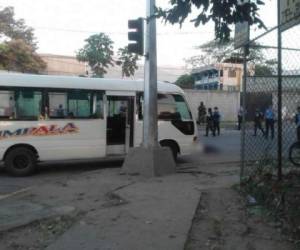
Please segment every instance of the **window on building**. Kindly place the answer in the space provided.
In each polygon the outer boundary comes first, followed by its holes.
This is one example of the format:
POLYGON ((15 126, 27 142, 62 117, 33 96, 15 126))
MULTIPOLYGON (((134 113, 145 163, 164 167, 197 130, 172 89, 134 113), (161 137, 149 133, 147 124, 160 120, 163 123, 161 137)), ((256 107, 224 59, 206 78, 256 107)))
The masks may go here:
POLYGON ((233 78, 237 77, 236 76, 236 70, 234 69, 229 69, 228 76, 228 77, 233 78))
POLYGON ((220 70, 220 77, 223 77, 223 70, 220 70))

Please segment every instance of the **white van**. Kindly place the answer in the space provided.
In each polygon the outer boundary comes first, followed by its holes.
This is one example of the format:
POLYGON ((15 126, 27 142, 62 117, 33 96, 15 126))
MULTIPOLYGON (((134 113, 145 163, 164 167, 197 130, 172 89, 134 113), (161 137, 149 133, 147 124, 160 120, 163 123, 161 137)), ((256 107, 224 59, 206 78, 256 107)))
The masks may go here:
MULTIPOLYGON (((139 81, 59 76, 47 76, 7 73, 0 75, 0 160, 4 161, 6 169, 12 174, 18 176, 30 175, 34 172, 39 161, 52 161, 93 159, 116 156, 124 156, 130 147, 138 146, 142 143, 143 109, 143 82, 139 81)), ((196 124, 189 107, 185 100, 184 93, 180 88, 173 84, 167 83, 158 83, 158 136, 160 145, 170 147, 175 158, 180 154, 188 154, 197 144, 197 133, 196 124)))

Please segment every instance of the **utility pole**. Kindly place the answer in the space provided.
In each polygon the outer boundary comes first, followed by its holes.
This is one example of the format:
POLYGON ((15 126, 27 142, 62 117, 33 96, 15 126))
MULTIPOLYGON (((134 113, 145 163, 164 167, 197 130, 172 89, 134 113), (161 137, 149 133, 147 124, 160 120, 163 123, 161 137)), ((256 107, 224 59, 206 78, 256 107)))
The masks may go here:
POLYGON ((158 146, 157 143, 158 138, 157 115, 157 56, 156 33, 156 18, 154 17, 155 11, 155 0, 147 0, 146 7, 146 12, 147 16, 146 21, 147 22, 146 29, 146 49, 145 66, 144 89, 144 109, 143 142, 143 146, 146 148, 158 146))
POLYGON ((122 169, 122 172, 126 174, 139 174, 146 177, 160 176, 175 173, 175 169, 176 165, 171 152, 170 148, 162 148, 158 143, 157 105, 157 59, 156 36, 156 28, 155 7, 155 0, 146 0, 146 19, 147 23, 146 28, 146 40, 145 38, 146 45, 144 87, 144 97, 143 130, 143 141, 141 147, 135 147, 130 149, 128 154, 125 159, 122 169))

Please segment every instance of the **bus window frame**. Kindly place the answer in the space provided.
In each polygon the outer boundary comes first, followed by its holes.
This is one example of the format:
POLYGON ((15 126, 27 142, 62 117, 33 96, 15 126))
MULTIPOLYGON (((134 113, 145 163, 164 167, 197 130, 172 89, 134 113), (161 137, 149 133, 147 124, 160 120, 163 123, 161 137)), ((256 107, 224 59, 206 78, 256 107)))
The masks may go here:
MULTIPOLYGON (((104 99, 105 94, 105 90, 84 89, 70 88, 52 88, 47 87, 43 88, 37 87, 11 86, 13 87, 4 86, 0 86, 0 91, 17 91, 15 90, 24 91, 36 91, 41 93, 42 100, 41 113, 40 115, 44 114, 44 119, 45 117, 46 107, 49 107, 49 98, 48 93, 51 92, 60 92, 77 91, 81 91, 90 92, 93 96, 98 94, 102 94, 103 108, 102 112, 102 116, 98 117, 93 117, 93 114, 89 117, 77 117, 71 118, 67 117, 61 118, 49 117, 47 113, 48 118, 44 120, 64 120, 68 119, 77 120, 104 120, 105 114, 104 115, 105 109, 104 110, 105 102, 105 97, 104 99)), ((33 118, 35 119, 27 118, 29 119, 23 118, 16 118, 10 119, 12 118, 5 116, 7 117, 0 117, 0 121, 39 121, 41 117, 33 118)))

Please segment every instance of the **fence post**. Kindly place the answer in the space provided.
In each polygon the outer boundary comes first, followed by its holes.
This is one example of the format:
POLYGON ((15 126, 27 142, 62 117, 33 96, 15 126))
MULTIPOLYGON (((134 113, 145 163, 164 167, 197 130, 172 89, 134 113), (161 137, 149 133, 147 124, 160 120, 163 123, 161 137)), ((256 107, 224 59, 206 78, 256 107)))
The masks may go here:
POLYGON ((278 180, 282 180, 282 40, 280 22, 280 0, 277 0, 277 4, 278 32, 278 60, 278 111, 278 165, 277 174, 278 180))
POLYGON ((242 99, 243 110, 242 125, 241 145, 241 165, 240 178, 240 182, 242 182, 242 178, 244 177, 245 161, 245 145, 246 125, 246 91, 247 71, 247 56, 249 47, 248 46, 250 45, 245 45, 244 48, 243 68, 243 83, 242 94, 243 92, 242 99))

